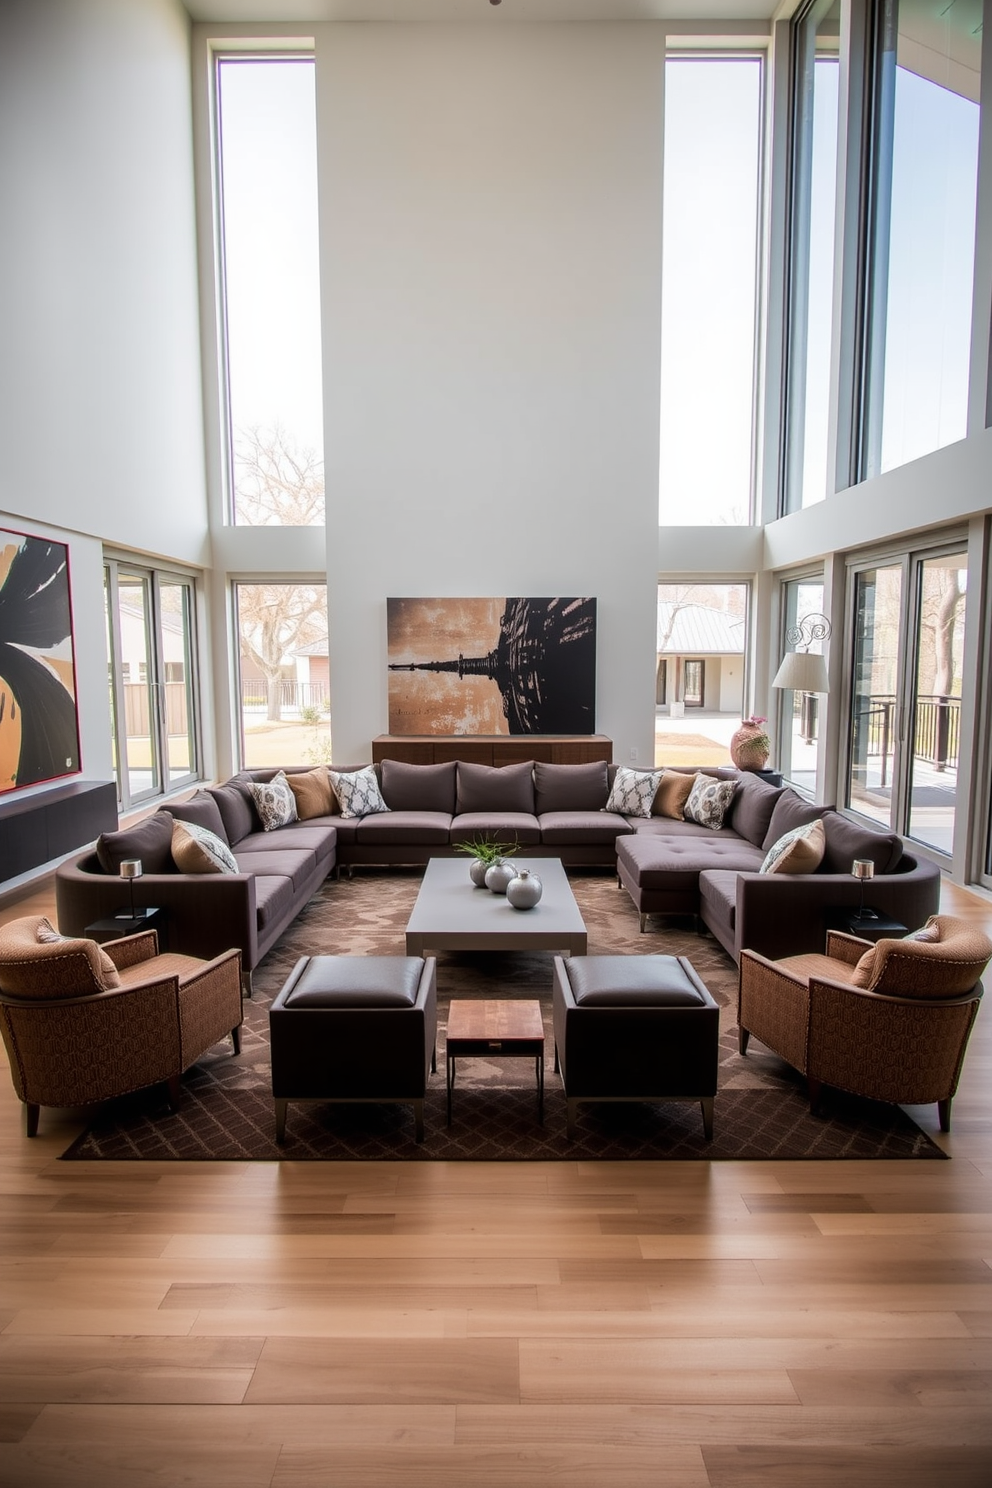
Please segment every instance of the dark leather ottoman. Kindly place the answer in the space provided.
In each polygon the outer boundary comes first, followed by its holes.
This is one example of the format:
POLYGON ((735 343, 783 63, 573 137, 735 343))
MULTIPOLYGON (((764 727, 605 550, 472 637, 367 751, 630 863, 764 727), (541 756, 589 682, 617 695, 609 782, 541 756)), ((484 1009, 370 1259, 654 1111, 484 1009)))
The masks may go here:
POLYGON ((429 1074, 436 1069, 436 962, 434 958, 318 956, 300 960, 270 1008, 271 1065, 277 1142, 284 1142, 289 1101, 410 1103, 414 1110, 417 1142, 424 1140, 423 1106, 429 1074))
POLYGON ((566 1096, 568 1136, 574 1136, 577 1105, 584 1101, 638 1101, 699 1100, 706 1139, 711 1139, 718 1066, 719 1008, 686 958, 655 955, 555 958, 553 997, 555 1068, 560 1072, 566 1096))

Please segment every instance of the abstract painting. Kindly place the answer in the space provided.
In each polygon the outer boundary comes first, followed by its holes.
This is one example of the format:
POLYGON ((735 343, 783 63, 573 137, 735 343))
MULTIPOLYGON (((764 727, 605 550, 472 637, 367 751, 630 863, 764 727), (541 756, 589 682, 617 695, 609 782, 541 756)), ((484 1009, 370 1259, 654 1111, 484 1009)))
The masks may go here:
POLYGON ((67 545, 50 540, 0 529, 0 793, 79 772, 80 762, 67 545))
POLYGON ((591 734, 595 732, 596 652, 596 599, 571 597, 505 598, 421 598, 387 599, 389 733, 396 735, 502 735, 591 734))

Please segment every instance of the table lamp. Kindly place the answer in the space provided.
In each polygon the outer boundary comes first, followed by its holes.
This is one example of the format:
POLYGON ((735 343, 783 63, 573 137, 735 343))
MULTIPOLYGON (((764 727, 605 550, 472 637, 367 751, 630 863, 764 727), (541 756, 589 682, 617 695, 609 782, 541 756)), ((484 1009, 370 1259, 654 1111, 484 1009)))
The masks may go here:
POLYGON ((864 883, 874 877, 874 863, 872 859, 857 858, 853 860, 851 873, 860 883, 860 900, 857 918, 861 920, 878 919, 877 912, 864 906, 864 883))
MULTIPOLYGON (((129 917, 132 921, 137 917, 134 902, 134 881, 142 876, 143 872, 142 860, 121 860, 119 867, 119 873, 121 878, 127 881, 129 890, 129 917)), ((121 914, 115 918, 125 918, 121 914)))

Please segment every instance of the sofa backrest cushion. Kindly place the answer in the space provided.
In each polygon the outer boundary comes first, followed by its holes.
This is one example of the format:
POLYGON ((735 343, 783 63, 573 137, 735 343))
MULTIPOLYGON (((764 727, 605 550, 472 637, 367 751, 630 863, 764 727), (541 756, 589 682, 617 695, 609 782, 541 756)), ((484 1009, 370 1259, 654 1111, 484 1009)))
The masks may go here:
POLYGON ((171 853, 173 818, 167 811, 161 810, 133 825, 115 832, 101 834, 97 841, 96 852, 101 867, 106 874, 118 875, 121 862, 140 858, 144 874, 161 874, 175 871, 171 853))
POLYGON ((854 858, 868 858, 874 862, 876 872, 882 874, 894 872, 903 854, 903 846, 900 837, 895 833, 878 831, 849 819, 832 810, 824 818, 826 841, 823 871, 835 873, 850 873, 854 858))
POLYGON ((208 791, 218 806, 223 821, 227 843, 233 847, 244 838, 262 828, 245 781, 235 777, 222 785, 209 787, 208 791))
POLYGON ((431 764, 414 764, 386 758, 381 761, 381 789, 384 800, 391 811, 417 811, 438 812, 452 815, 455 810, 456 766, 454 761, 431 764))
POLYGON ((566 811, 598 811, 604 807, 609 793, 607 765, 604 760, 577 764, 560 764, 536 762, 534 766, 534 788, 537 814, 566 811))
POLYGON ((525 762, 498 767, 457 761, 456 814, 487 812, 519 812, 533 815, 535 811, 533 776, 533 763, 525 762))
POLYGON ((170 802, 167 810, 174 820, 193 823, 208 830, 223 841, 227 842, 226 832, 220 810, 214 798, 205 790, 199 790, 186 802, 170 802))
POLYGON ((781 837, 795 828, 825 817, 831 808, 805 801, 791 788, 785 787, 775 803, 767 831, 760 846, 767 852, 781 837))
POLYGON ((739 776, 738 787, 732 800, 726 823, 741 837, 758 847, 763 845, 776 804, 783 792, 784 787, 773 787, 753 774, 745 771, 739 776))

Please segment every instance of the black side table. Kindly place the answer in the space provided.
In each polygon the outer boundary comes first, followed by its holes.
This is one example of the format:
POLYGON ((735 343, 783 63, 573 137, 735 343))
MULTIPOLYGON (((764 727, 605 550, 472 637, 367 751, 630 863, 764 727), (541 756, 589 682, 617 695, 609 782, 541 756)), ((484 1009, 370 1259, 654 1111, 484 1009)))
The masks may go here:
POLYGON ((877 911, 874 917, 861 917, 855 908, 848 911, 841 911, 836 917, 832 917, 832 926, 830 927, 875 943, 883 938, 902 939, 908 932, 908 926, 877 911))
POLYGON ((136 934, 149 929, 155 929, 159 932, 160 950, 165 946, 166 910, 150 906, 136 911, 133 917, 128 910, 123 910, 112 916, 101 919, 85 927, 84 935, 98 943, 102 943, 136 934))

